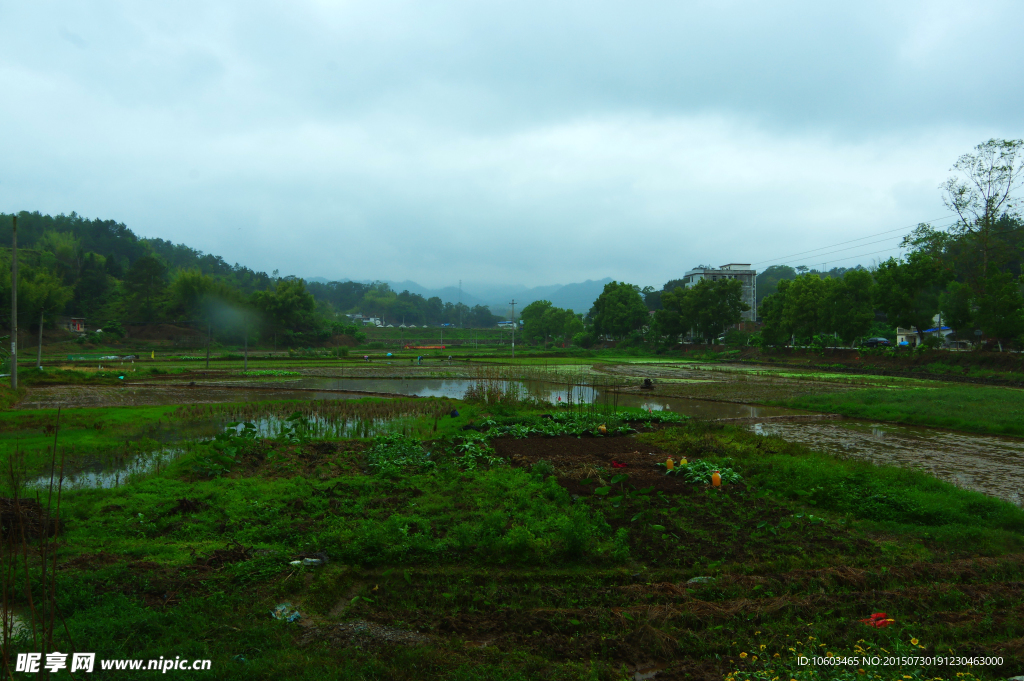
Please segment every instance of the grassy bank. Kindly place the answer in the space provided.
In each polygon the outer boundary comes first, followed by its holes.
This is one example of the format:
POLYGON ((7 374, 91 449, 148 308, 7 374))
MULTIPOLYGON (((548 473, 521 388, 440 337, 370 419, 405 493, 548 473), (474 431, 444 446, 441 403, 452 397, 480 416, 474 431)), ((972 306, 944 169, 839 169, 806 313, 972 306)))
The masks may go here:
MULTIPOLYGON (((209 657, 216 678, 403 679, 623 679, 658 667, 657 679, 720 679, 737 670, 743 678, 813 678, 794 661, 797 653, 855 654, 856 648, 927 654, 1000 654, 1003 665, 972 669, 981 678, 1001 678, 1024 672, 1024 652, 1011 643, 1024 635, 1024 512, 1006 503, 953 487, 917 472, 837 460, 776 439, 698 423, 655 425, 631 436, 620 418, 545 419, 528 410, 458 404, 459 416, 445 415, 417 441, 399 437, 376 440, 308 438, 295 428, 272 439, 241 435, 221 438, 155 476, 117 489, 68 492, 61 501, 65 529, 58 549, 57 600, 67 628, 54 631, 56 647, 97 652, 101 658, 209 657), (656 464, 669 456, 689 458, 683 475, 666 476, 656 464), (713 467, 740 476, 718 490, 705 483, 713 467), (269 613, 285 602, 302 614, 295 622, 279 621, 269 613), (894 621, 886 628, 865 627, 859 620, 882 610, 894 621), (315 567, 292 564, 306 558, 328 561, 315 567)), ((969 669, 912 666, 869 668, 883 678, 953 678, 969 669)), ((859 678, 856 669, 817 668, 817 678, 859 678)), ((144 678, 147 672, 98 672, 96 678, 144 678)), ((208 678, 211 672, 178 672, 173 678, 208 678)), ((38 601, 43 588, 35 567, 31 568, 38 601)))
POLYGON ((971 432, 1024 436, 1024 391, 1017 389, 949 384, 933 388, 907 388, 898 390, 871 388, 832 393, 804 395, 777 403, 781 405, 860 418, 953 429, 971 432))

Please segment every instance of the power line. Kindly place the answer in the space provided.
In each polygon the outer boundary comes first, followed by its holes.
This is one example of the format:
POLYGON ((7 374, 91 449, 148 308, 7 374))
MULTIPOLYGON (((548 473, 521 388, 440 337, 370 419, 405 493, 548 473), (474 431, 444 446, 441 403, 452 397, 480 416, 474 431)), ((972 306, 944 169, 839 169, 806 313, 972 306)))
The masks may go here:
POLYGON ((869 253, 866 253, 853 256, 849 256, 832 261, 826 261, 826 264, 832 264, 849 260, 859 258, 890 252, 894 249, 891 248, 881 250, 869 253))
MULTIPOLYGON (((903 234, 894 236, 879 240, 851 246, 833 251, 829 251, 824 253, 818 253, 813 257, 822 257, 846 251, 860 248, 868 245, 872 245, 898 238, 902 238, 903 234)), ((763 262, 769 262, 768 260, 763 262)))
MULTIPOLYGON (((753 265, 757 265, 809 254, 819 251, 844 245, 886 234, 890 234, 894 232, 906 232, 911 231, 916 228, 919 224, 929 224, 934 221, 949 219, 949 215, 908 226, 906 226, 869 235, 855 239, 837 243, 803 252, 788 255, 753 263, 753 265)), ((861 246, 869 244, 860 244, 854 248, 861 246)), ((954 222, 958 219, 954 217, 954 222)), ((898 237, 888 237, 892 239, 898 237)), ((820 255, 828 255, 826 254, 817 254, 820 255)))

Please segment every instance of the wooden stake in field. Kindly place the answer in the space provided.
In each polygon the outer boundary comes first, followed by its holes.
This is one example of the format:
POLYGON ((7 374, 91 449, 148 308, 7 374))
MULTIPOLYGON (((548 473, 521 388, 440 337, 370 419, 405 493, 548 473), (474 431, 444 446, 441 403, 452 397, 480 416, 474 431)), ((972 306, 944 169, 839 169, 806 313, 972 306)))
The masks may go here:
POLYGON ((17 291, 18 269, 17 244, 17 215, 12 216, 12 300, 11 345, 11 356, 10 360, 11 370, 11 385, 12 389, 17 390, 17 337, 18 332, 17 321, 17 291))
POLYGON ((513 299, 510 304, 512 312, 512 341, 511 345, 512 351, 512 358, 514 361, 515 345, 515 327, 516 329, 514 309, 517 302, 513 299))

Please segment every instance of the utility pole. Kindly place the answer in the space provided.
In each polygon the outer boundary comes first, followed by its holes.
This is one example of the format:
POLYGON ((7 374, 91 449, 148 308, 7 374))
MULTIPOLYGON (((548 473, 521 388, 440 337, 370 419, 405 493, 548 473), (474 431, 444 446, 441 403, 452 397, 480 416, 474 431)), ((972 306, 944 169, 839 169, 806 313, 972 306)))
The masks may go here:
POLYGON ((463 326, 462 320, 462 316, 461 293, 462 293, 461 278, 459 281, 459 295, 458 299, 459 305, 459 326, 460 330, 463 326))
POLYGON ((210 352, 210 344, 212 332, 212 323, 208 322, 208 337, 206 351, 206 369, 209 370, 210 352))
POLYGON ((247 350, 248 330, 248 326, 247 322, 244 326, 244 354, 243 373, 247 372, 247 350))
POLYGON ((516 326, 514 310, 516 303, 514 299, 510 303, 512 311, 512 342, 511 346, 512 348, 512 358, 514 361, 515 345, 515 334, 516 326))
POLYGON ((17 390, 18 385, 17 376, 17 338, 18 334, 17 319, 17 294, 18 272, 17 243, 17 215, 13 216, 12 241, 12 293, 11 350, 10 362, 11 378, 11 386, 13 390, 17 390))

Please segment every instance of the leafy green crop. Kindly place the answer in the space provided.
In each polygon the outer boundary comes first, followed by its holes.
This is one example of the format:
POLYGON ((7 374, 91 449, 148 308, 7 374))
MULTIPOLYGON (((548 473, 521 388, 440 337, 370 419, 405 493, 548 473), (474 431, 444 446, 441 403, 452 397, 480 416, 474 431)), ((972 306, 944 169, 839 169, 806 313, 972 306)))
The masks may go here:
POLYGON ((430 454, 423 449, 418 440, 399 434, 384 434, 375 438, 373 444, 367 451, 367 463, 375 472, 395 474, 405 472, 420 472, 434 468, 435 462, 429 459, 430 454))

